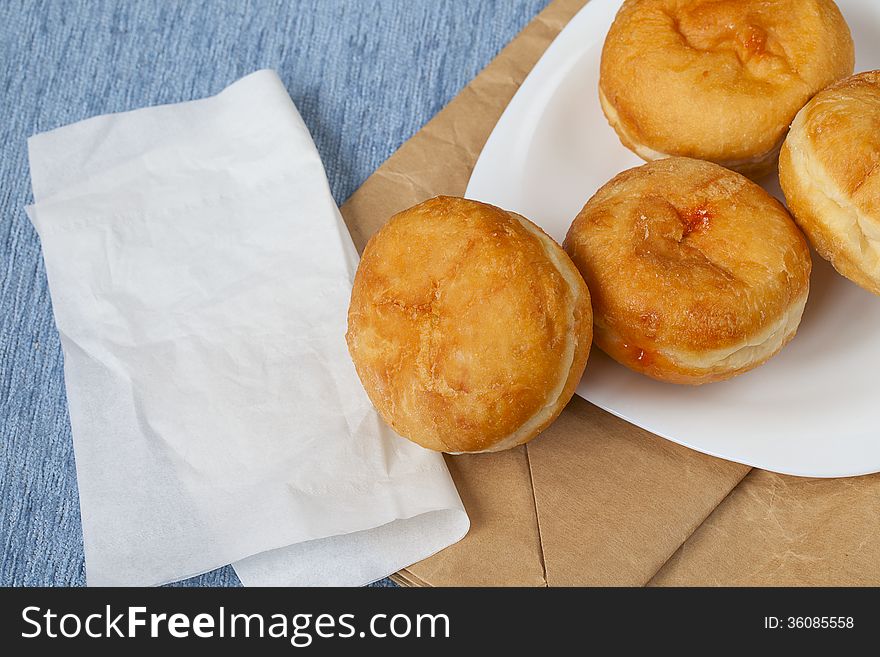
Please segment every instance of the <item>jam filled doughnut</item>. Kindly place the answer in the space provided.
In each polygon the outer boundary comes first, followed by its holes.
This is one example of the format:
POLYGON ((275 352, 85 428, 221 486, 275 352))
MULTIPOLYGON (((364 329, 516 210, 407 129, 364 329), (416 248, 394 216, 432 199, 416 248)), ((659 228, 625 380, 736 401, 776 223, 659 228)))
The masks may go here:
POLYGON ((817 92, 829 84, 853 73, 854 49, 848 26, 832 0, 625 0, 606 38, 601 58, 599 90, 603 111, 624 145, 649 162, 672 154, 709 160, 753 177, 769 173, 774 167, 781 143, 795 114, 817 92))
POLYGON ((723 380, 756 367, 772 357, 795 335, 808 296, 811 261, 806 241, 782 205, 745 177, 711 163, 687 158, 667 158, 623 172, 606 184, 590 199, 571 226, 563 245, 584 277, 591 292, 594 315, 594 338, 597 345, 618 362, 656 379, 675 383, 698 384, 723 380))
POLYGON ((793 215, 819 254, 831 262, 838 272, 874 294, 880 294, 880 71, 870 71, 853 76, 832 86, 815 96, 798 114, 783 147, 780 158, 780 182, 793 215))
POLYGON ((348 318, 347 342, 354 365, 370 399, 386 422, 401 435, 427 448, 454 453, 496 451, 528 442, 551 423, 571 398, 585 368, 592 339, 592 315, 589 292, 578 271, 560 246, 527 219, 496 207, 460 198, 436 197, 395 215, 367 244, 354 281, 348 318))

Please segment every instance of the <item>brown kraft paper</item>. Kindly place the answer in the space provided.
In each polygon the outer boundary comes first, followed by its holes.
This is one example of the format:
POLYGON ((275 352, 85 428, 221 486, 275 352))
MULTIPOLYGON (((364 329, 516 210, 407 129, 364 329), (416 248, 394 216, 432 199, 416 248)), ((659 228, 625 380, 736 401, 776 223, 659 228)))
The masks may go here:
MULTIPOLYGON (((639 429, 576 397, 552 426, 528 445, 496 454, 445 457, 471 519, 471 531, 461 542, 392 576, 399 584, 415 586, 496 586, 876 583, 880 540, 873 538, 875 521, 880 519, 880 479, 817 481, 782 477, 700 454, 639 429)), ((554 0, 459 95, 389 158, 341 208, 358 250, 392 214, 438 194, 463 195, 478 154, 507 104, 548 45, 585 3, 581 0, 554 0)))

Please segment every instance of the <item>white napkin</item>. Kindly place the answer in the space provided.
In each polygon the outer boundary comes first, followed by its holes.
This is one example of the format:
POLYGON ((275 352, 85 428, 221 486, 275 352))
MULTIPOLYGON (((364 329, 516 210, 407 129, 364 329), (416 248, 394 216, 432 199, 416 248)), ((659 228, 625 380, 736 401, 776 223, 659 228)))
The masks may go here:
POLYGON ((347 304, 358 257, 329 190, 320 158, 296 109, 275 72, 258 71, 209 99, 97 117, 32 137, 28 143, 35 204, 27 211, 41 238, 57 325, 61 335, 80 496, 88 584, 93 585, 153 585, 173 581, 231 563, 247 585, 359 585, 381 578, 462 538, 469 522, 441 457, 402 439, 381 422, 360 385, 344 344, 347 304))

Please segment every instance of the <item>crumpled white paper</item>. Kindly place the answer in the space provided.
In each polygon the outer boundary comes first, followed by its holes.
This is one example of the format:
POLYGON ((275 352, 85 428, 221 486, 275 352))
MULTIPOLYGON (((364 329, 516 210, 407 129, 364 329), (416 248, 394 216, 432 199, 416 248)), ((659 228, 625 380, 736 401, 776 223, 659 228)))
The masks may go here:
POLYGON ((469 522, 441 456, 402 440, 381 422, 360 385, 344 344, 346 314, 357 255, 329 190, 322 164, 305 125, 275 72, 258 71, 209 99, 97 117, 30 138, 29 151, 35 204, 27 210, 41 238, 57 325, 62 339, 81 506, 88 584, 93 585, 152 585, 179 580, 232 562, 247 585, 358 585, 381 578, 462 538, 469 522))

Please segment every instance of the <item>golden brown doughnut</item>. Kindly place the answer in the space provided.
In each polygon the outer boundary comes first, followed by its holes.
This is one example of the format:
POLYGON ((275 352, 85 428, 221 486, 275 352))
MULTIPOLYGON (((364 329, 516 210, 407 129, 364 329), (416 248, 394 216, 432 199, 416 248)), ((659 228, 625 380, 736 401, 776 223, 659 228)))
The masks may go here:
POLYGON ((571 226, 563 245, 589 285, 593 302, 595 343, 615 360, 653 378, 676 383, 699 384, 726 379, 760 365, 774 355, 795 335, 808 296, 811 261, 806 241, 781 204, 745 177, 709 162, 685 158, 667 158, 625 171, 606 184, 590 199, 571 226))
POLYGON ((779 168, 780 182, 793 215, 819 254, 831 262, 838 272, 874 294, 880 294, 880 70, 858 74, 840 82, 819 93, 798 113, 782 149, 779 168))
POLYGON ((832 0, 625 0, 607 36, 602 53, 599 85, 602 108, 624 145, 648 161, 672 155, 707 159, 755 178, 771 171, 791 120, 809 98, 830 83, 853 73, 854 49, 848 26, 832 0))
POLYGON ((355 278, 348 318, 347 342, 353 362, 368 395, 384 420, 400 434, 429 449, 456 453, 498 451, 529 441, 551 423, 571 398, 586 364, 592 337, 592 314, 588 289, 574 265, 559 245, 524 217, 479 202, 451 197, 436 197, 393 216, 367 244, 355 278))

